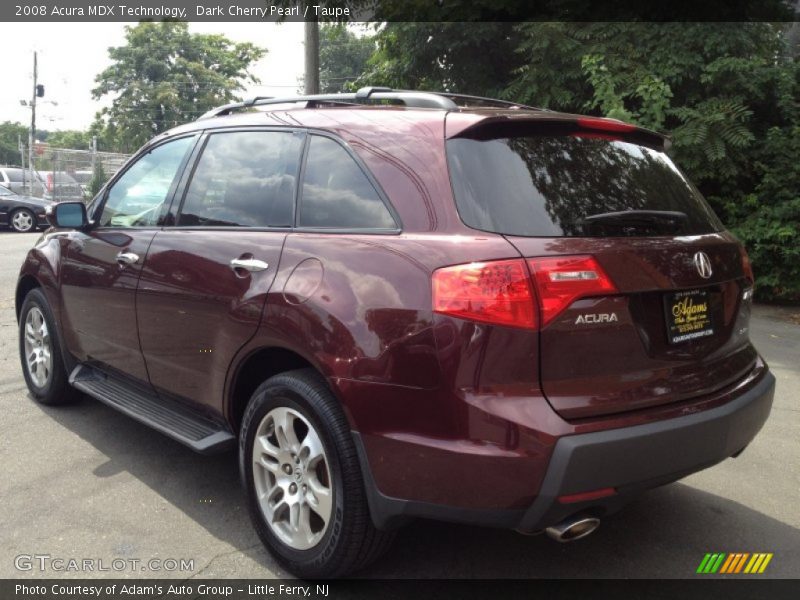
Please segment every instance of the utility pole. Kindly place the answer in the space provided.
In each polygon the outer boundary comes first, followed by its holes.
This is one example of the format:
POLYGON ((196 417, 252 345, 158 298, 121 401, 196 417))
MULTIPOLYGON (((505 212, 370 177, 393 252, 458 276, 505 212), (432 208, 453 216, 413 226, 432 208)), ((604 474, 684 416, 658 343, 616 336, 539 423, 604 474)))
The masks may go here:
POLYGON ((29 178, 28 187, 29 195, 33 195, 33 179, 34 175, 33 168, 33 148, 35 140, 36 100, 37 96, 37 53, 38 52, 34 51, 33 74, 33 88, 31 107, 31 128, 29 136, 28 155, 29 178))
POLYGON ((318 21, 314 20, 312 21, 305 21, 304 26, 305 42, 304 46, 305 66, 304 86, 306 95, 319 94, 319 28, 318 21))
POLYGON ((96 166, 97 144, 97 136, 92 136, 91 147, 91 165, 92 177, 94 177, 95 170, 96 166))

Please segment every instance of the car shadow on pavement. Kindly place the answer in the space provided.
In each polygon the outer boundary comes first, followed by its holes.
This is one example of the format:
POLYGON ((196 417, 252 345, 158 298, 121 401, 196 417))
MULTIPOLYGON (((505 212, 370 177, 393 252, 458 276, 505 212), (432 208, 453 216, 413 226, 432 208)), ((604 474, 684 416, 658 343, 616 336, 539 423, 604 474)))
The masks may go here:
MULTIPOLYGON (((763 577, 797 577, 796 549, 800 547, 800 531, 743 504, 679 483, 648 492, 619 513, 606 519, 596 533, 575 543, 559 544, 542 535, 526 537, 515 532, 417 520, 399 531, 396 542, 385 556, 358 576, 372 578, 691 578, 706 552, 773 552, 773 559, 763 577)), ((98 479, 125 473, 139 480, 218 539, 229 544, 278 576, 287 576, 261 546, 251 526, 239 482, 237 456, 232 452, 217 456, 202 456, 92 399, 85 398, 72 407, 41 407, 52 419, 92 445, 109 459, 92 472, 98 479)), ((267 574, 249 573, 253 578, 267 574)))

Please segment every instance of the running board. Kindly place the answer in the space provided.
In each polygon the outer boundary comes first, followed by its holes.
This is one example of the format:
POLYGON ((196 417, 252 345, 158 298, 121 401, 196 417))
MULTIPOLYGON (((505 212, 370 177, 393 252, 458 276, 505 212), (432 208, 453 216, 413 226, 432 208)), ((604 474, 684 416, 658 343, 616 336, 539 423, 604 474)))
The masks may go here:
POLYGON ((73 387, 166 435, 202 454, 213 454, 225 451, 234 446, 235 438, 233 434, 222 426, 175 401, 162 399, 149 392, 142 390, 91 366, 81 364, 76 367, 68 380, 73 387))

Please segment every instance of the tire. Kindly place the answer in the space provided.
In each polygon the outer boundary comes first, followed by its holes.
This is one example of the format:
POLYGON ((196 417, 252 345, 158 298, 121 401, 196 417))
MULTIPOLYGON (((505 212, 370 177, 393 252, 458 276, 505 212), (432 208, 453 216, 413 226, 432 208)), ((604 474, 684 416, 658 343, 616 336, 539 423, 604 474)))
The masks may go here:
POLYGON ((26 233, 35 231, 38 227, 36 218, 33 212, 23 207, 12 212, 10 216, 9 223, 12 230, 18 233, 26 233))
POLYGON ((47 405, 60 405, 72 402, 81 394, 68 383, 68 375, 64 362, 55 321, 44 293, 37 288, 30 291, 25 298, 20 312, 19 329, 19 348, 22 371, 30 393, 37 402, 47 405), (30 366, 29 358, 33 353, 38 354, 36 368, 30 366), (45 357, 49 350, 49 360, 45 357))
POLYGON ((371 521, 361 470, 349 425, 340 407, 321 376, 311 368, 287 372, 270 378, 255 390, 244 413, 239 441, 240 474, 247 494, 248 509, 256 530, 263 543, 287 570, 300 578, 331 578, 343 576, 363 568, 387 550, 395 534, 377 530, 371 521), (292 509, 287 507, 292 501, 299 503, 297 528, 291 527, 292 509), (292 445, 284 430, 292 427, 296 444, 292 445), (265 488, 274 490, 265 494, 266 502, 259 501, 259 493, 264 492, 265 488), (258 443, 258 465, 252 460, 258 443), (295 449, 288 454, 282 440, 295 449), (326 511, 325 498, 329 498, 330 512, 326 511), (326 477, 329 496, 324 495, 326 477), (271 515, 272 526, 267 519, 268 510, 271 515), (302 528, 303 519, 310 525, 302 528))

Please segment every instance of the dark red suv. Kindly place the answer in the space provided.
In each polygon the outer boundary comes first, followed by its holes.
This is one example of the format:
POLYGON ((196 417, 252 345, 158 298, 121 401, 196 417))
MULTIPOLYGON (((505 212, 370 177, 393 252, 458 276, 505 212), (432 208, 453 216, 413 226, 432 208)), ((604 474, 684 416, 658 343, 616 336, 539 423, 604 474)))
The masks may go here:
POLYGON ((472 97, 371 88, 352 94, 252 101, 226 106, 153 139, 111 180, 90 206, 61 202, 50 217, 53 226, 31 250, 22 268, 16 295, 23 373, 33 397, 45 404, 65 403, 83 391, 204 454, 238 447, 241 474, 256 529, 266 545, 294 574, 335 577, 361 568, 386 548, 395 527, 410 517, 423 517, 547 533, 561 541, 580 538, 642 490, 673 481, 742 452, 770 412, 775 380, 747 337, 753 280, 746 253, 664 151, 665 137, 619 121, 565 114, 472 97))

